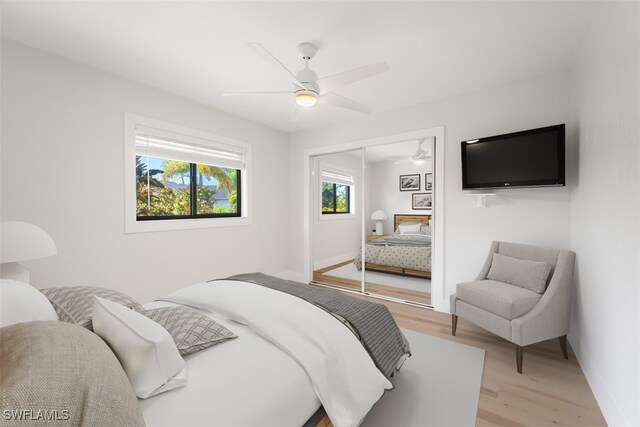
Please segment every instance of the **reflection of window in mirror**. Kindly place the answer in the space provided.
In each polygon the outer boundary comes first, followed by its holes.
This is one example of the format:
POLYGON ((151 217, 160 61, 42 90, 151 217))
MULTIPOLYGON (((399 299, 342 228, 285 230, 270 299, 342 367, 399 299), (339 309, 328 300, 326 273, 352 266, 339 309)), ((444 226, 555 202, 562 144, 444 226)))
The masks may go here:
POLYGON ((334 215, 353 214, 355 211, 355 179, 356 172, 347 168, 337 165, 321 162, 319 163, 320 175, 320 211, 323 216, 328 215, 334 215))
POLYGON ((322 183, 322 214, 335 214, 350 213, 350 196, 351 186, 324 181, 322 183))
POLYGON ((314 157, 313 172, 313 203, 314 217, 312 223, 313 279, 315 283, 361 292, 363 288, 363 275, 354 262, 363 240, 362 219, 360 212, 363 208, 366 188, 365 183, 363 158, 364 154, 362 149, 322 155, 314 157))

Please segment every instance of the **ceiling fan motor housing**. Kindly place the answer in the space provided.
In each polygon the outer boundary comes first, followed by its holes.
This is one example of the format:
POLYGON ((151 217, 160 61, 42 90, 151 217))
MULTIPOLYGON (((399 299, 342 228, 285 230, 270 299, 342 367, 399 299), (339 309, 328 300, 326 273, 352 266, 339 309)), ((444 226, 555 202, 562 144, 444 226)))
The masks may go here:
POLYGON ((313 59, 315 55, 317 52, 317 48, 314 44, 306 42, 304 43, 300 43, 297 47, 300 55, 303 59, 308 60, 313 59))
POLYGON ((303 84, 307 90, 313 92, 318 93, 318 89, 315 83, 318 78, 316 73, 309 68, 308 61, 314 57, 317 51, 317 47, 311 43, 302 43, 297 46, 300 55, 305 61, 305 67, 296 74, 296 78, 303 84))
POLYGON ((315 83, 317 79, 317 74, 308 68, 308 67, 301 70, 296 74, 296 78, 309 90, 316 92, 318 92, 317 86, 315 83))

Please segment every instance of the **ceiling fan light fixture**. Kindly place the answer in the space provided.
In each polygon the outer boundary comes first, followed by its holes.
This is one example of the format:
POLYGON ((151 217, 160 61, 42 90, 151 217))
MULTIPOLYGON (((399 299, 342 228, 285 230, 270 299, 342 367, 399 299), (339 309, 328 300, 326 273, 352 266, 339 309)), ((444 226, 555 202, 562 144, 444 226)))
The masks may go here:
POLYGON ((412 157, 413 162, 416 164, 423 164, 428 156, 426 152, 423 151, 418 153, 412 157))
POLYGON ((304 90, 301 90, 295 93, 295 101, 298 106, 303 107, 312 107, 316 105, 318 101, 318 95, 316 92, 304 90))
POLYGON ((424 150, 422 148, 422 144, 424 141, 424 139, 420 139, 422 140, 418 140, 418 143, 419 147, 415 155, 411 157, 415 164, 423 164, 428 157, 429 157, 428 153, 424 150))

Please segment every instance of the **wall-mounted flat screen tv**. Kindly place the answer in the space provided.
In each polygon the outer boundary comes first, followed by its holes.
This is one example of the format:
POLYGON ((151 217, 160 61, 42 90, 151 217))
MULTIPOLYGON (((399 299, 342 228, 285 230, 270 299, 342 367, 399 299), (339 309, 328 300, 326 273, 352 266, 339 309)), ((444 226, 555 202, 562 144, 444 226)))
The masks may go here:
POLYGON ((464 141, 461 142, 462 156, 462 175, 463 189, 500 188, 554 186, 565 186, 565 125, 561 124, 547 127, 464 141))

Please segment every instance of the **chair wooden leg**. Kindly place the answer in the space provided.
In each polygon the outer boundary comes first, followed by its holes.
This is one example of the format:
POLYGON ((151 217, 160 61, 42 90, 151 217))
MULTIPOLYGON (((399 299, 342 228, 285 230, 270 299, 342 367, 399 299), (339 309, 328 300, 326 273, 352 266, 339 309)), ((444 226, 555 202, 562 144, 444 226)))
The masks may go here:
POLYGON ((516 345, 516 353, 517 373, 522 374, 523 353, 523 347, 516 345))
POLYGON ((454 314, 452 314, 452 335, 454 336, 456 335, 456 331, 457 327, 458 316, 454 314))
POLYGON ((559 337, 560 346, 562 351, 563 356, 567 361, 569 358, 567 348, 567 336, 565 335, 559 337))

